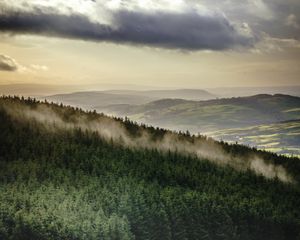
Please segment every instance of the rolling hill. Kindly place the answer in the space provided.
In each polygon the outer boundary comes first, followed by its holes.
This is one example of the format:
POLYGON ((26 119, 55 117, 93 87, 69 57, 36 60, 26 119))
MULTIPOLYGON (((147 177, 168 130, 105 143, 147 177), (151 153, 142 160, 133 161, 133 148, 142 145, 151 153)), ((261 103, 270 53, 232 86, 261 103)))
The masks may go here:
POLYGON ((155 100, 158 100, 164 98, 175 98, 203 100, 204 99, 214 99, 215 96, 204 90, 178 89, 180 90, 153 90, 145 91, 123 90, 88 91, 70 93, 68 94, 59 94, 45 97, 47 100, 59 103, 63 102, 62 103, 87 109, 98 109, 108 105, 123 104, 145 104, 155 100))
POLYGON ((212 94, 208 91, 200 89, 178 89, 174 90, 149 90, 141 91, 121 90, 110 90, 104 91, 108 93, 119 94, 124 94, 135 95, 146 96, 150 98, 161 99, 169 98, 174 99, 198 100, 203 100, 214 99, 218 96, 212 94))
POLYGON ((300 119, 300 98, 292 96, 279 94, 272 95, 264 94, 247 97, 232 98, 203 101, 192 101, 176 99, 163 99, 145 104, 132 106, 124 104, 118 105, 111 105, 104 108, 98 108, 97 110, 110 114, 121 116, 127 116, 134 121, 143 122, 152 125, 178 130, 189 130, 195 133, 199 132, 204 133, 211 131, 239 127, 247 127, 262 124, 267 124, 296 119, 300 119))
POLYGON ((257 87, 226 87, 214 88, 206 89, 210 92, 220 97, 220 98, 239 97, 255 95, 262 94, 278 94, 278 93, 300 97, 300 88, 299 84, 294 86, 285 86, 261 87, 263 86, 257 87))
POLYGON ((67 94, 59 94, 45 97, 48 101, 52 101, 58 103, 63 103, 69 105, 80 107, 86 109, 93 109, 105 106, 111 104, 119 104, 123 103, 130 104, 141 104, 149 102, 155 99, 154 98, 150 98, 146 96, 138 95, 120 94, 108 93, 104 91, 94 91, 96 92, 90 91, 92 92, 78 92, 67 94))
POLYGON ((300 162, 298 158, 289 158, 235 144, 231 145, 200 136, 196 136, 135 124, 127 119, 112 118, 92 111, 88 112, 78 109, 40 102, 33 99, 24 99, 4 97, 0 99, 0 239, 110 239, 114 240, 147 239, 159 240, 206 239, 239 239, 260 240, 271 239, 282 240, 287 239, 296 240, 300 235, 300 162))
POLYGON ((0 95, 11 95, 28 96, 35 97, 46 96, 51 94, 66 93, 77 91, 79 90, 81 86, 58 85, 42 84, 31 84, 25 83, 23 84, 0 84, 0 95))

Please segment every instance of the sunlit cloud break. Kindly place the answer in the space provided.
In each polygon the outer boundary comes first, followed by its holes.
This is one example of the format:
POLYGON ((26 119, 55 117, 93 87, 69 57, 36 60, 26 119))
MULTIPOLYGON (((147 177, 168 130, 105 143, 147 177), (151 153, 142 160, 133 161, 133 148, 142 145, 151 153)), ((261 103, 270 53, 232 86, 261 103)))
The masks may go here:
POLYGON ((5 1, 0 4, 1 9, 0 14, 0 31, 5 32, 27 34, 37 34, 42 35, 85 40, 111 42, 119 44, 129 44, 170 49, 187 50, 189 51, 206 49, 211 50, 221 50, 253 46, 256 39, 250 31, 242 26, 240 27, 228 20, 225 15, 219 12, 210 11, 193 4, 178 1, 173 7, 168 7, 164 8, 158 4, 136 4, 141 2, 127 1, 109 1, 105 3, 101 1, 96 2, 92 1, 68 1, 70 6, 66 5, 64 1, 53 1, 51 4, 41 0, 39 1, 18 1, 11 3, 11 1, 5 1), (79 12, 73 8, 71 3, 75 4, 83 4, 79 12))

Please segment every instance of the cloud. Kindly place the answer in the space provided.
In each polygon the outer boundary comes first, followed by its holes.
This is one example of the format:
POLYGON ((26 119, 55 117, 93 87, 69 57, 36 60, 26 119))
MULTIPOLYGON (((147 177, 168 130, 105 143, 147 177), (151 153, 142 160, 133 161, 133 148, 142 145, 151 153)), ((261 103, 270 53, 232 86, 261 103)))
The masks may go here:
POLYGON ((134 43, 141 43, 141 44, 158 46, 166 48, 174 48, 192 50, 206 49, 217 50, 221 50, 235 47, 236 46, 247 46, 251 44, 251 38, 245 35, 240 34, 229 22, 224 16, 218 15, 200 15, 195 11, 191 11, 183 13, 167 13, 163 12, 145 13, 125 11, 119 11, 115 16, 114 22, 118 28, 112 34, 115 41, 124 41, 134 43))
POLYGON ((47 71, 50 69, 48 67, 44 65, 33 64, 29 66, 31 67, 31 68, 35 70, 43 71, 47 71))
POLYGON ((6 55, 1 55, 0 53, 0 71, 8 71, 13 72, 18 70, 19 66, 19 65, 16 61, 16 60, 6 55))
POLYGON ((285 23, 288 27, 289 26, 294 27, 292 28, 298 29, 300 28, 299 24, 297 20, 297 17, 293 14, 291 14, 286 18, 285 23))
POLYGON ((248 24, 256 36, 259 36, 259 40, 264 40, 264 36, 271 38, 300 40, 300 32, 297 28, 300 24, 300 0, 246 0, 242 1, 230 0, 186 0, 193 4, 200 2, 211 9, 218 9, 225 14, 230 21, 233 22, 243 23, 244 22, 248 24))
POLYGON ((264 37, 282 39, 293 39, 299 42, 300 36, 299 27, 300 0, 247 0, 243 1, 229 0, 106 0, 74 0, 70 1, 56 0, 51 1, 41 0, 2 0, 0 4, 0 32, 36 34, 93 41, 102 41, 120 44, 128 44, 162 48, 192 51, 197 50, 215 50, 236 49, 242 47, 247 47, 254 49, 260 41, 264 41, 264 37))
POLYGON ((255 48, 251 49, 251 52, 254 53, 260 54, 265 53, 278 53, 286 51, 290 51, 294 52, 300 50, 300 41, 290 38, 284 38, 270 37, 269 35, 265 34, 261 37, 262 40, 258 43, 256 44, 255 48))
POLYGON ((2 54, 0 54, 0 71, 18 72, 21 73, 31 73, 34 71, 47 71, 49 70, 47 66, 44 65, 32 64, 31 65, 27 67, 18 63, 15 59, 9 56, 2 54))
POLYGON ((188 51, 205 49, 214 50, 219 50, 232 49, 238 47, 251 46, 255 43, 255 38, 247 32, 243 32, 243 28, 239 28, 228 20, 224 15, 214 12, 199 11, 195 8, 189 7, 182 8, 181 11, 153 10, 146 11, 139 8, 133 9, 121 8, 112 10, 106 9, 109 14, 109 20, 100 22, 88 15, 76 12, 63 13, 51 8, 44 8, 40 6, 32 7, 26 10, 17 8, 13 9, 7 7, 5 11, 0 12, 0 30, 3 32, 22 33, 37 34, 60 37, 94 41, 101 41, 125 44, 139 45, 171 49, 188 50, 188 51))

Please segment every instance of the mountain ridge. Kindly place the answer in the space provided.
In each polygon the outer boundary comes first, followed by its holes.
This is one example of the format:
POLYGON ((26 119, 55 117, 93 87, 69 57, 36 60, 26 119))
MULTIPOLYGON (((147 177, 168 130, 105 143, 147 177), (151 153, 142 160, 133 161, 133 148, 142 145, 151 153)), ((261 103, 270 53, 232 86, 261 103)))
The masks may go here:
POLYGON ((290 120, 300 118, 300 111, 296 109, 300 108, 300 98, 293 96, 281 94, 270 95, 266 94, 254 95, 256 96, 219 99, 203 101, 191 101, 174 99, 160 100, 140 105, 115 105, 96 109, 105 113, 114 114, 121 116, 127 116, 134 120, 168 128, 184 130, 188 129, 194 132, 204 132, 216 129, 222 129, 235 126, 239 127, 290 120), (159 112, 154 110, 159 108, 159 112), (166 101, 169 104, 165 105, 166 101), (206 126, 211 126, 206 128, 206 126))

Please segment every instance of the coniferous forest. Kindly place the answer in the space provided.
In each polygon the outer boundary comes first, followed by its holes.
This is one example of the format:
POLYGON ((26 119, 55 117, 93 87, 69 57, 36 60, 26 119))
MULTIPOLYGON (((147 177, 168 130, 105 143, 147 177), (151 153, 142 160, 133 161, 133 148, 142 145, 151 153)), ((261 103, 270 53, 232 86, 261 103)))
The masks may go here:
MULTIPOLYGON (((138 125, 126 119, 112 118, 97 113, 60 105, 15 97, 1 97, 0 102, 0 239, 17 240, 71 239, 138 240, 190 240, 194 239, 221 240, 267 240, 300 239, 300 160, 296 158, 289 158, 235 144, 231 145, 222 142, 216 143, 227 153, 240 159, 255 154, 276 166, 286 170, 292 180, 284 182, 276 177, 268 178, 251 170, 241 171, 228 164, 218 164, 191 154, 186 154, 179 151, 164 151, 154 148, 132 147, 120 140, 105 138, 97 132, 83 127, 69 127, 78 117, 84 118, 86 122, 102 119, 117 122, 123 127, 130 138, 134 139, 144 131, 157 143, 169 131, 144 125, 138 125), (36 109, 34 117, 32 111, 27 113, 21 109, 36 109), (60 116, 59 121, 48 121, 60 116), (63 119, 64 125, 60 124, 63 119)), ((206 142, 213 141, 202 136, 192 136, 187 132, 176 135, 187 142, 192 142, 199 138, 206 142)), ((275 170, 271 166, 268 171, 275 170)))

